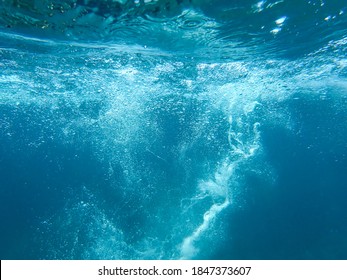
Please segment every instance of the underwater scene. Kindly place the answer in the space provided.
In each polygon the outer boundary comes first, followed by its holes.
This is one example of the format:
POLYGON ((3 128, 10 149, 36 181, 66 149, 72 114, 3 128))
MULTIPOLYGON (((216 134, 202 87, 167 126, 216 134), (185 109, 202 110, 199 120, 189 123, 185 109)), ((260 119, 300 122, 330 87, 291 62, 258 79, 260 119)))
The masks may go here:
POLYGON ((347 259, 347 0, 68 0, 1 0, 0 8, 0 259, 124 259, 154 260, 167 259, 252 259, 257 260, 300 259, 347 259))

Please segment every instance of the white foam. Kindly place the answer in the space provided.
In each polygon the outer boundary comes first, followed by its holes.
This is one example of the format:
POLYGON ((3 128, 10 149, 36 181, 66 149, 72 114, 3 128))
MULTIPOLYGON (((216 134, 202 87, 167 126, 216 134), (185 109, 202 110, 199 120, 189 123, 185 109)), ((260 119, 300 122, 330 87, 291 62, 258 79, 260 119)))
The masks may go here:
POLYGON ((236 171, 239 164, 243 163, 253 156, 254 156, 260 145, 260 133, 258 129, 259 125, 253 118, 252 113, 259 104, 257 100, 259 94, 239 95, 233 94, 234 88, 228 84, 221 87, 217 94, 224 93, 223 100, 223 104, 217 100, 216 107, 224 111, 228 118, 229 125, 228 140, 230 147, 230 152, 218 167, 212 179, 200 182, 198 186, 198 197, 209 197, 213 204, 202 215, 202 222, 194 229, 190 235, 184 238, 180 246, 180 259, 191 259, 197 256, 199 252, 198 241, 203 238, 212 227, 214 222, 223 210, 227 208, 231 203, 231 186, 232 180, 237 180, 237 176, 236 171))
POLYGON ((226 208, 230 205, 231 201, 229 193, 229 182, 231 177, 234 172, 234 168, 236 163, 230 163, 227 159, 218 169, 214 176, 214 179, 206 181, 201 182, 199 185, 199 189, 201 193, 205 193, 212 197, 213 201, 216 201, 217 198, 223 202, 214 202, 209 209, 203 214, 203 220, 201 224, 194 230, 192 234, 184 239, 181 245, 180 252, 180 259, 190 259, 194 257, 200 251, 196 247, 194 243, 209 229, 212 223, 219 214, 226 208))
POLYGON ((195 230, 191 235, 185 238, 181 246, 181 255, 180 259, 190 259, 194 257, 198 252, 198 250, 194 245, 194 244, 200 237, 210 226, 212 222, 221 211, 227 207, 230 203, 229 199, 228 198, 221 204, 213 204, 209 210, 204 213, 203 217, 203 221, 195 230))

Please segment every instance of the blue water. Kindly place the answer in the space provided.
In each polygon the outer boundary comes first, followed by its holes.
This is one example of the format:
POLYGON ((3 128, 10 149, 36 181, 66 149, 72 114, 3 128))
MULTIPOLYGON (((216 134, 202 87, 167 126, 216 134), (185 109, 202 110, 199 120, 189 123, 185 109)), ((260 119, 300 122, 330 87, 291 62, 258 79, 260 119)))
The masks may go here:
POLYGON ((187 0, 106 0, 26 1, 4 0, 0 5, 0 259, 347 259, 347 2, 343 0, 281 1, 187 0))

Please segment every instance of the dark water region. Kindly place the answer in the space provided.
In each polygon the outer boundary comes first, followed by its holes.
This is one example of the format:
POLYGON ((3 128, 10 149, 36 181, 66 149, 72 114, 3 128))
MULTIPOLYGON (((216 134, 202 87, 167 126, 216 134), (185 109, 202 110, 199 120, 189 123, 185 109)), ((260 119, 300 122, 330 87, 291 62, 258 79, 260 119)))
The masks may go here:
POLYGON ((220 0, 134 1, 119 0, 115 1, 44 1, 4 0, 0 5, 0 259, 347 259, 347 79, 346 1, 225 1, 220 0))
POLYGON ((287 131, 280 127, 270 127, 265 125, 263 133, 264 140, 263 144, 269 161, 276 170, 276 180, 271 186, 259 176, 252 174, 247 175, 246 184, 249 188, 247 192, 247 203, 238 210, 231 210, 230 217, 229 236, 226 242, 233 245, 232 249, 224 247, 215 253, 214 258, 257 259, 346 259, 345 250, 346 243, 343 236, 346 230, 345 204, 346 168, 345 144, 342 135, 346 133, 343 113, 335 107, 340 105, 334 100, 318 100, 312 95, 308 99, 291 101, 289 105, 296 122, 300 125, 300 129, 294 134, 287 131))

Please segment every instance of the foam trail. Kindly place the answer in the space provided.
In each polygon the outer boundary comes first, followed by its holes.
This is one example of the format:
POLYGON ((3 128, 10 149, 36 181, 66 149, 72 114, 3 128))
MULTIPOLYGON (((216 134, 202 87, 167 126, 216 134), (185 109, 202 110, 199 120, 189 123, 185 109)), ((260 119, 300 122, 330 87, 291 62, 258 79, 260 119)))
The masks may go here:
POLYGON ((213 221, 218 215, 221 212, 230 205, 230 201, 228 189, 228 182, 233 172, 235 164, 231 164, 226 161, 219 169, 216 173, 214 180, 209 180, 209 181, 200 183, 199 188, 202 193, 206 193, 210 196, 215 200, 219 198, 225 200, 222 202, 216 202, 204 213, 203 217, 203 221, 195 230, 191 235, 185 238, 181 246, 181 259, 189 259, 193 257, 198 253, 198 249, 193 245, 200 237, 210 226, 213 221))
POLYGON ((221 204, 213 204, 209 210, 204 213, 204 218, 202 224, 200 224, 198 228, 195 230, 191 236, 185 238, 181 247, 181 258, 179 259, 190 259, 195 256, 198 252, 198 250, 194 245, 195 241, 199 239, 199 238, 202 234, 204 232, 209 228, 210 224, 215 217, 224 209, 230 204, 230 203, 229 199, 227 199, 221 204))
MULTIPOLYGON (((259 123, 254 123, 253 126, 249 126, 249 123, 239 119, 236 123, 230 116, 229 120, 230 126, 228 134, 228 140, 231 148, 231 152, 222 165, 218 168, 213 180, 205 181, 199 184, 199 188, 200 194, 211 197, 214 202, 210 208, 203 214, 203 222, 194 230, 192 234, 183 240, 180 250, 180 259, 190 259, 196 256, 199 250, 196 248, 195 244, 206 230, 208 230, 214 219, 226 208, 231 204, 231 198, 229 192, 229 186, 230 180, 238 164, 246 160, 250 157, 254 155, 255 151, 259 148, 259 133, 258 129, 259 123), (249 137, 245 137, 246 134, 249 137)), ((247 116, 246 119, 248 121, 247 116)))

